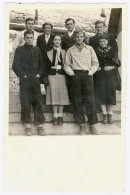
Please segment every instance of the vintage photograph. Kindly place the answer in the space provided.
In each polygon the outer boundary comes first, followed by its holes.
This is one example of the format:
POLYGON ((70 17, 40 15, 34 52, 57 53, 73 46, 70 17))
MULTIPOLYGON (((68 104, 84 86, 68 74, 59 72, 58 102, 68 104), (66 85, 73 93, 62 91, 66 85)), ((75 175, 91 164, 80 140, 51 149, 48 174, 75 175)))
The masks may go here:
POLYGON ((69 10, 61 9, 34 9, 28 10, 20 9, 20 10, 12 8, 9 12, 9 130, 8 134, 12 136, 19 135, 38 135, 42 136, 49 135, 102 135, 106 134, 113 135, 121 134, 121 98, 122 58, 122 8, 99 8, 86 11, 82 9, 77 10, 73 9, 69 10))
POLYGON ((3 188, 8 191, 31 192, 94 192, 92 193, 102 192, 109 193, 124 192, 125 186, 125 156, 126 120, 125 118, 126 112, 126 87, 127 33, 127 6, 122 4, 107 4, 102 3, 98 4, 77 3, 36 3, 7 3, 5 7, 5 51, 4 66, 5 70, 4 85, 5 108, 4 123, 4 155, 3 188))

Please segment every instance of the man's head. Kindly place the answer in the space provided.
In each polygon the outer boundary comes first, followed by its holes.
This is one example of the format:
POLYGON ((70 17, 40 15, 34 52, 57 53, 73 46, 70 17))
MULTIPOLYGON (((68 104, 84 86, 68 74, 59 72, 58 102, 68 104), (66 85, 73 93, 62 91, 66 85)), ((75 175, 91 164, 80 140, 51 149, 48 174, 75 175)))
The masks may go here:
POLYGON ((69 18, 65 21, 65 25, 69 32, 70 30, 72 32, 73 31, 75 26, 75 22, 74 19, 70 18, 69 18))
POLYGON ((103 34, 104 30, 105 23, 103 23, 105 22, 101 20, 97 20, 95 23, 95 28, 97 33, 99 34, 103 34))
POLYGON ((44 23, 42 26, 42 28, 44 32, 46 35, 50 35, 52 31, 53 27, 54 26, 50 23, 44 23))
POLYGON ((31 30, 29 31, 33 30, 34 21, 33 18, 27 18, 25 21, 25 26, 26 30, 31 30))
POLYGON ((29 45, 33 45, 34 36, 34 32, 32 31, 25 31, 24 33, 24 37, 25 43, 29 45))
POLYGON ((83 29, 78 29, 74 31, 74 35, 75 43, 78 45, 82 44, 85 37, 85 35, 83 29))

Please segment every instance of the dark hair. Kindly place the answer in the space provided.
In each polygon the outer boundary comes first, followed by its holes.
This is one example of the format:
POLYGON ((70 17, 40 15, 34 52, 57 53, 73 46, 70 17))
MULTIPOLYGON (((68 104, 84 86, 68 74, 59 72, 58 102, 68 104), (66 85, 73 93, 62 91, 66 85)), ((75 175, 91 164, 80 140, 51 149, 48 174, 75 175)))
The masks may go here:
POLYGON ((102 34, 99 36, 99 40, 102 39, 110 40, 109 39, 109 38, 107 34, 102 34))
POLYGON ((80 33, 84 34, 82 35, 85 36, 85 34, 83 30, 84 29, 79 28, 77 29, 73 32, 75 38, 77 34, 78 35, 80 33))
POLYGON ((58 36, 61 38, 62 38, 60 34, 55 34, 53 37, 53 41, 55 37, 58 36))
POLYGON ((75 25, 75 20, 71 18, 69 18, 65 20, 65 25, 66 23, 66 22, 72 20, 75 25))
POLYGON ((27 34, 32 34, 34 37, 34 31, 25 31, 24 34, 24 39, 27 34))
POLYGON ((26 25, 28 21, 33 21, 34 23, 34 19, 32 18, 27 18, 25 21, 26 25))
POLYGON ((97 24, 101 24, 102 22, 103 26, 105 26, 105 22, 102 20, 97 20, 95 23, 95 27, 97 24))
POLYGON ((50 25, 51 27, 51 29, 53 29, 53 25, 50 23, 44 23, 42 26, 43 31, 46 25, 50 25))

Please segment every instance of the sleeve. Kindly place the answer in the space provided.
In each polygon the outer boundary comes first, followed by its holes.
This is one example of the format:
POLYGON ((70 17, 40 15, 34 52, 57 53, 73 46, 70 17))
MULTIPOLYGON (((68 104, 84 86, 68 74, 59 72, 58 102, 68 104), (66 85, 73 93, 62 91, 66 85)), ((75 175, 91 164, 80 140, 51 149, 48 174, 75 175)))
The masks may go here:
POLYGON ((15 52, 14 58, 12 66, 12 68, 16 75, 20 78, 24 77, 26 75, 24 71, 22 70, 21 63, 22 59, 21 58, 21 54, 19 48, 17 48, 15 52))
POLYGON ((66 54, 65 62, 64 69, 67 75, 68 74, 69 75, 74 74, 73 70, 72 69, 72 65, 71 67, 72 63, 72 59, 70 51, 70 49, 69 49, 66 54))
POLYGON ((16 48, 20 46, 22 39, 21 33, 18 33, 15 39, 13 47, 13 51, 15 52, 16 48))
POLYGON ((97 56, 93 48, 91 47, 90 46, 91 52, 91 67, 89 71, 89 73, 94 74, 97 70, 99 66, 99 64, 97 56))
POLYGON ((43 75, 44 71, 44 64, 41 52, 39 48, 38 47, 39 53, 39 69, 38 73, 41 77, 43 75))

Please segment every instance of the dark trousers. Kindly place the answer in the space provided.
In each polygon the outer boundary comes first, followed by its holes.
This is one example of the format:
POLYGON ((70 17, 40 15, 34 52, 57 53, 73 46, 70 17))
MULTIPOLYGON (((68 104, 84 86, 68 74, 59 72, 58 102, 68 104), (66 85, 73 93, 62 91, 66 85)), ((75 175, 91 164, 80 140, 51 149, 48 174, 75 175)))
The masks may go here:
POLYGON ((93 77, 88 75, 88 71, 81 71, 76 70, 74 71, 75 75, 70 77, 71 79, 71 83, 73 94, 73 99, 74 113, 74 117, 77 123, 81 124, 85 122, 85 115, 84 117, 85 112, 86 112, 88 119, 88 123, 91 125, 95 124, 98 122, 96 110, 95 96, 94 91, 93 81, 93 77))
POLYGON ((45 119, 45 118, 43 114, 43 110, 42 99, 40 88, 40 82, 39 78, 36 78, 36 76, 31 75, 26 78, 20 79, 20 92, 21 110, 21 121, 24 123, 30 123, 32 122, 31 117, 31 106, 33 107, 34 115, 34 123, 37 125, 44 123, 45 119))

